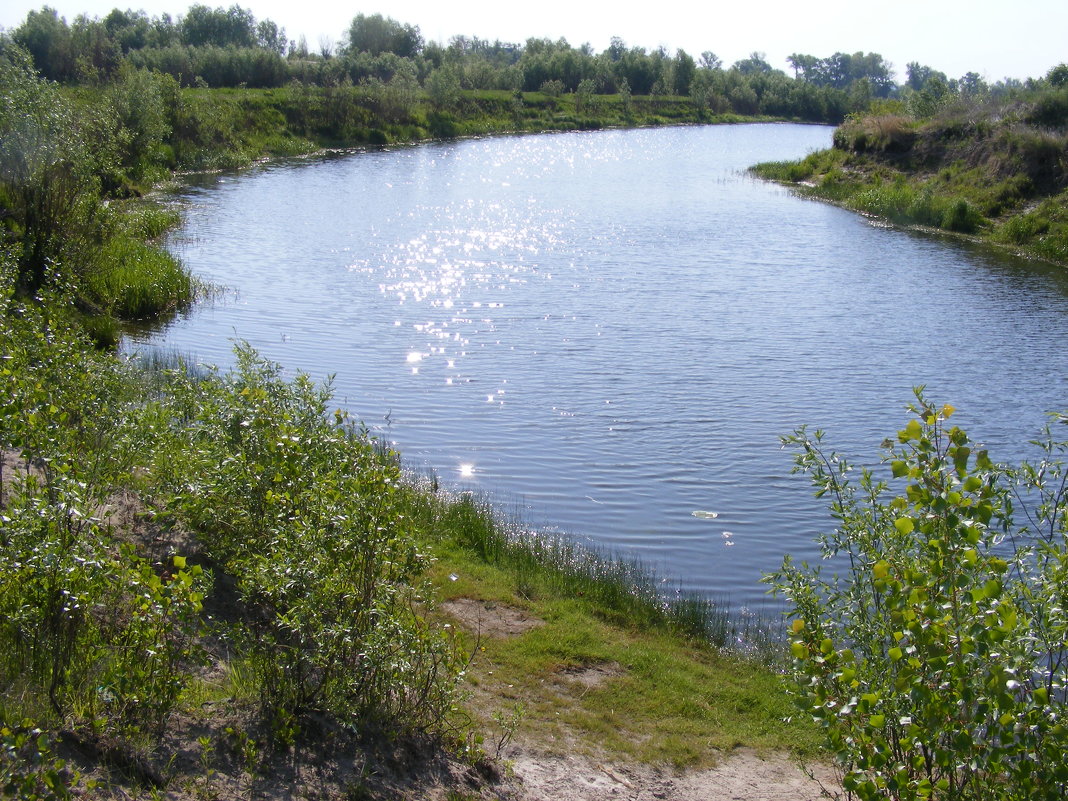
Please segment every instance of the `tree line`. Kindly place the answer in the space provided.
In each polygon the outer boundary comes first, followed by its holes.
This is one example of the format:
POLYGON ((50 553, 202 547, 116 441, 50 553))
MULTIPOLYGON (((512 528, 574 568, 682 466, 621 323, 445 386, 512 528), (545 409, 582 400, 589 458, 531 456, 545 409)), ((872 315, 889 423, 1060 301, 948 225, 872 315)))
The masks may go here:
POLYGON ((574 46, 565 39, 531 38, 520 44, 457 35, 446 43, 425 41, 418 27, 376 14, 357 14, 337 43, 324 35, 313 49, 304 38, 289 40, 284 29, 238 5, 213 8, 197 3, 181 15, 148 16, 147 12, 115 9, 102 18, 79 15, 70 23, 49 6, 31 12, 9 36, 31 54, 35 68, 46 78, 62 83, 97 84, 115 81, 126 65, 172 76, 180 86, 275 88, 295 83, 321 87, 386 85, 405 92, 425 92, 446 103, 462 91, 500 90, 560 94, 683 97, 710 114, 764 115, 836 123, 850 113, 867 110, 872 101, 921 93, 928 87, 936 99, 946 94, 991 90, 972 72, 956 81, 927 66, 909 63, 907 82, 899 86, 893 80, 893 66, 876 53, 838 53, 825 57, 794 53, 787 60, 794 74, 773 67, 759 51, 727 67, 711 49, 695 56, 685 51, 629 45, 616 36, 600 54, 587 44, 574 46))

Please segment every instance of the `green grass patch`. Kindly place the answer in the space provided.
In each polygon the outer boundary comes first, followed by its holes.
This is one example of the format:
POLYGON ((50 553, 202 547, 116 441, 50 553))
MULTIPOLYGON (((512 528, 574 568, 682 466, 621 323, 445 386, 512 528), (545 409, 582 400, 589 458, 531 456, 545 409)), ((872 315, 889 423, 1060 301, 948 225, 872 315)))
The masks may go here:
POLYGON ((433 577, 443 599, 469 598, 514 606, 544 623, 514 637, 469 636, 475 657, 466 674, 474 696, 467 707, 489 742, 501 735, 500 714, 519 705, 523 709, 516 736, 552 753, 577 750, 594 755, 682 767, 708 766, 722 753, 738 746, 784 750, 811 757, 820 750, 816 730, 802 719, 787 721, 793 710, 779 673, 742 654, 721 649, 663 626, 613 619, 591 598, 544 588, 533 598, 523 589, 524 581, 507 567, 489 565, 472 550, 454 545, 439 549, 433 577))

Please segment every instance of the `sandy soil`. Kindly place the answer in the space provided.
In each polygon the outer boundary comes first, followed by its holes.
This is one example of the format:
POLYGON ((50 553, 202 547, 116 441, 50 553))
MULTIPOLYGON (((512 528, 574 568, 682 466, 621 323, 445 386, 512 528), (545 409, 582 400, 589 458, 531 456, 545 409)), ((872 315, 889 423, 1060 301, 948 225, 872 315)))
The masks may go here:
POLYGON ((724 759, 713 769, 675 774, 640 765, 598 764, 579 757, 558 758, 521 753, 512 759, 513 770, 520 781, 516 798, 522 801, 549 801, 555 799, 568 799, 572 801, 605 801, 620 799, 631 801, 651 801, 655 799, 670 799, 675 801, 804 801, 841 796, 841 788, 828 766, 817 766, 810 776, 783 754, 760 754, 747 750, 738 750, 724 759))

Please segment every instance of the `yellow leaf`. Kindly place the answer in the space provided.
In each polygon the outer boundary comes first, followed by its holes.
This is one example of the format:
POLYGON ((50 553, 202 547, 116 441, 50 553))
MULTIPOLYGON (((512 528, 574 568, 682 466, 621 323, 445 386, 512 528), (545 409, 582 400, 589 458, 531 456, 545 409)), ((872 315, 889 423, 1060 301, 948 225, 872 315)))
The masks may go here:
POLYGON ((894 524, 899 533, 907 535, 913 531, 915 527, 914 521, 910 518, 904 517, 906 518, 900 518, 894 521, 894 524))

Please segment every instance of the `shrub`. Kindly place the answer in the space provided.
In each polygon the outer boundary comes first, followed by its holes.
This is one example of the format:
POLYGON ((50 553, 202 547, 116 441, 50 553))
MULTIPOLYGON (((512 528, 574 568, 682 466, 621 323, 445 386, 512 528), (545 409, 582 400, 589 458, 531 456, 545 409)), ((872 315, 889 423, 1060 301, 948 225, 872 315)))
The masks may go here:
POLYGON ((950 201, 939 222, 939 227, 947 230, 965 233, 974 233, 982 223, 982 217, 977 210, 961 197, 950 201))
POLYGON ((910 118, 897 115, 851 117, 833 133, 834 148, 861 153, 866 152, 886 152, 891 153, 908 152, 916 138, 915 124, 910 118))
POLYGON ((844 772, 844 789, 862 799, 1062 799, 1068 770, 1062 754, 1068 745, 1068 727, 1064 726, 1068 616, 1064 613, 1068 571, 1068 473, 1059 459, 1068 443, 1045 439, 1043 460, 1014 469, 998 465, 959 428, 947 425, 952 407, 934 408, 918 393, 913 418, 885 448, 891 478, 883 480, 863 469, 856 484, 849 463, 823 449, 821 431, 812 436, 803 428, 783 441, 797 448, 797 470, 811 474, 818 496, 828 495, 838 528, 821 540, 824 557, 837 556, 843 575, 827 578, 818 569, 786 559, 781 570, 765 579, 790 602, 794 692, 801 707, 823 727, 844 772), (1022 507, 1023 523, 1016 522, 1017 503, 1022 507))
POLYGON ((172 402, 179 418, 189 419, 169 453, 182 455, 156 466, 174 494, 172 510, 199 532, 206 550, 238 584, 249 634, 242 643, 255 676, 266 717, 274 723, 276 736, 292 737, 307 712, 327 712, 348 723, 382 722, 394 729, 444 731, 462 659, 452 640, 427 625, 416 607, 429 597, 414 579, 426 568, 427 556, 418 549, 399 500, 400 469, 393 455, 382 451, 340 412, 327 417, 330 390, 302 376, 285 382, 277 365, 261 360, 247 345, 237 347, 238 365, 232 375, 203 380, 175 374, 172 402))
POLYGON ((150 449, 154 419, 151 406, 136 403, 136 387, 126 366, 92 350, 62 322, 61 310, 15 305, 7 296, 0 312, 0 350, 6 355, 0 375, 0 448, 17 453, 25 468, 5 477, 0 545, 0 684, 6 701, 17 700, 3 712, 72 721, 76 725, 104 726, 113 735, 160 731, 186 680, 186 665, 200 653, 192 641, 199 629, 200 602, 209 582, 199 567, 185 568, 180 559, 160 570, 115 538, 101 511, 117 486, 129 482, 138 458, 150 449))

